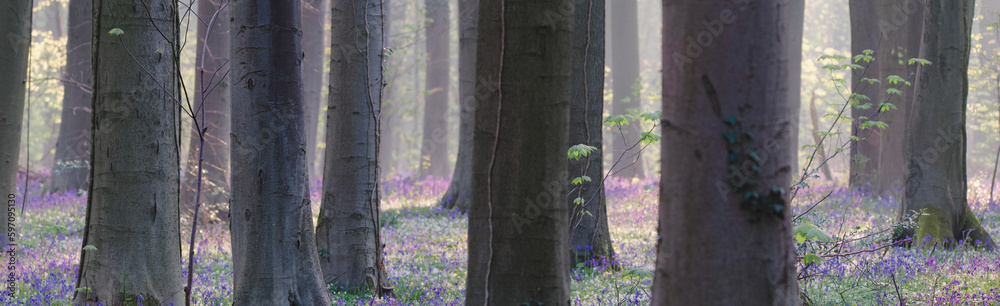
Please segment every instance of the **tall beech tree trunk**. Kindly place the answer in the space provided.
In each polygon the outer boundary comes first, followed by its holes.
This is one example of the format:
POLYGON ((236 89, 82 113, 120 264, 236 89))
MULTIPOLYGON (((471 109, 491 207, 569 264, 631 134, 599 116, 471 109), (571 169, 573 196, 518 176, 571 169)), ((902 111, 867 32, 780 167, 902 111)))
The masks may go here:
MULTIPOLYGON (((28 73, 28 60, 31 37, 32 1, 28 0, 13 0, 5 3, 0 11, 0 33, 5 41, 0 46, 0 53, 5 55, 0 57, 0 92, 0 150, 0 190, 7 205, 8 212, 18 202, 23 202, 23 198, 14 194, 18 167, 21 133, 28 73)), ((0 224, 4 230, 8 229, 8 218, 0 218, 0 224)), ((19 217, 23 215, 17 206, 14 211, 19 217)))
POLYGON ((657 256, 652 299, 652 305, 796 305, 800 304, 790 223, 789 186, 796 167, 795 155, 798 126, 799 86, 804 4, 777 0, 743 2, 687 0, 664 2, 663 49, 663 131, 657 256))
POLYGON ((872 103, 870 109, 852 108, 852 131, 862 140, 852 141, 851 150, 850 185, 855 188, 862 187, 878 193, 902 189, 907 164, 903 158, 903 139, 907 108, 914 102, 909 88, 904 88, 902 97, 884 93, 888 87, 899 87, 885 82, 886 76, 897 75, 909 81, 915 80, 914 70, 906 61, 918 55, 922 24, 923 4, 916 0, 899 0, 877 1, 851 0, 850 4, 852 56, 862 54, 864 50, 873 50, 875 59, 871 64, 861 62, 855 63, 864 66, 868 65, 868 69, 853 71, 851 84, 856 87, 854 92, 867 96, 870 100, 859 100, 860 104, 872 103), (867 120, 883 121, 889 126, 884 129, 874 128, 859 130, 860 126, 867 120), (879 113, 879 105, 884 102, 892 103, 897 109, 879 113), (882 83, 872 84, 861 82, 861 78, 879 79, 882 83))
POLYGON ((63 107, 61 113, 61 121, 48 191, 55 192, 70 190, 86 189, 88 185, 91 127, 91 97, 92 73, 91 42, 93 34, 92 21, 92 0, 71 0, 69 4, 69 13, 67 45, 67 55, 63 85, 64 89, 63 107))
POLYGON ((233 259, 234 305, 330 305, 329 295, 322 281, 313 228, 306 168, 304 102, 301 62, 302 58, 300 1, 288 1, 282 5, 266 2, 239 0, 230 0, 231 79, 235 85, 231 87, 231 119, 232 219, 230 223, 233 259))
POLYGON ((381 3, 364 0, 333 1, 330 91, 327 118, 327 144, 334 144, 327 148, 324 175, 323 198, 317 228, 317 242, 325 282, 350 292, 369 291, 381 295, 390 290, 385 275, 382 256, 384 244, 381 239, 378 149, 379 114, 381 110, 383 38, 382 27, 383 19, 381 3))
POLYGON ((81 256, 76 288, 86 288, 75 292, 73 303, 119 305, 136 302, 141 295, 144 304, 177 305, 184 303, 184 285, 182 281, 179 212, 179 109, 175 99, 178 95, 178 71, 174 61, 178 53, 177 2, 164 0, 146 1, 148 10, 130 10, 134 3, 127 0, 94 0, 93 5, 93 68, 96 76, 93 87, 92 145, 89 193, 81 256), (108 34, 114 27, 122 30, 122 35, 108 34))
POLYGON ((917 217, 918 226, 912 235, 918 243, 930 245, 940 243, 947 245, 960 240, 965 240, 970 244, 983 243, 992 249, 992 240, 971 210, 967 202, 966 153, 967 141, 965 131, 968 82, 967 69, 969 61, 970 39, 974 8, 974 0, 929 0, 923 16, 923 38, 920 48, 920 57, 933 63, 919 67, 913 90, 915 102, 907 112, 904 146, 908 168, 902 205, 899 213, 901 218, 912 211, 923 211, 925 215, 917 217), (932 241, 924 241, 929 236, 932 241))
POLYGON ((447 149, 447 116, 449 97, 448 85, 450 80, 449 73, 449 56, 450 52, 449 33, 449 0, 425 0, 426 18, 430 20, 425 30, 427 54, 425 75, 426 77, 424 119, 419 165, 421 176, 429 175, 439 178, 444 178, 450 173, 447 149))
MULTIPOLYGON (((574 20, 576 29, 573 44, 573 64, 572 96, 570 101, 569 145, 586 144, 600 149, 602 144, 603 116, 605 25, 605 0, 575 0, 574 20)), ((588 156, 579 160, 569 160, 567 183, 576 177, 587 176, 592 180, 579 185, 569 185, 570 192, 567 200, 570 214, 570 249, 572 266, 593 259, 613 260, 615 254, 608 227, 607 206, 602 180, 605 174, 603 166, 602 151, 595 151, 588 156), (582 198, 585 202, 581 205, 573 202, 577 198, 582 198)))
MULTIPOLYGON (((398 68, 402 57, 387 53, 385 63, 386 72, 384 75, 386 86, 383 91, 380 124, 381 129, 380 134, 379 160, 380 174, 382 178, 387 179, 397 172, 397 167, 394 161, 394 154, 398 145, 398 136, 400 129, 401 117, 399 113, 400 105, 396 91, 400 87, 396 82, 401 81, 402 70, 398 68)), ((400 7, 401 5, 391 0, 383 0, 383 31, 385 39, 383 47, 393 51, 396 47, 390 38, 393 34, 391 24, 395 17, 392 10, 393 6, 400 7)), ((405 12, 395 12, 401 16, 405 16, 405 12)))
MULTIPOLYGON (((230 42, 228 31, 229 17, 229 8, 218 11, 224 0, 199 0, 198 5, 199 16, 207 22, 218 12, 212 25, 207 46, 204 40, 210 28, 203 23, 198 23, 196 58, 196 75, 194 87, 198 89, 194 97, 196 111, 204 103, 204 123, 198 115, 199 127, 206 128, 203 159, 202 204, 199 222, 229 222, 229 173, 230 159, 229 136, 231 130, 229 88, 230 83, 228 77, 224 78, 228 65, 230 42), (203 85, 206 95, 203 102, 200 92, 203 85)), ((184 179, 182 205, 184 214, 193 215, 197 190, 199 147, 199 134, 197 130, 192 129, 184 179)))
POLYGON ((476 54, 478 13, 479 0, 458 0, 459 22, 459 50, 460 114, 459 141, 457 158, 450 184, 441 201, 443 208, 452 209, 456 207, 463 212, 468 211, 472 197, 472 175, 473 133, 476 103, 476 54))
POLYGON ((326 10, 328 1, 324 0, 302 0, 303 51, 305 55, 303 59, 303 77, 305 104, 305 119, 306 163, 310 185, 314 182, 316 175, 315 157, 318 150, 317 144, 318 125, 320 110, 323 81, 324 49, 326 10))
MULTIPOLYGON (((641 106, 640 97, 635 94, 634 86, 638 84, 639 72, 639 62, 638 13, 637 0, 620 0, 612 3, 610 13, 616 22, 611 23, 611 35, 614 40, 611 60, 614 68, 611 72, 613 92, 612 111, 613 115, 621 115, 636 112, 641 106)), ((645 178, 645 166, 640 154, 641 145, 626 151, 638 142, 641 131, 639 122, 634 122, 628 125, 623 126, 620 133, 617 128, 612 128, 611 139, 612 161, 617 160, 622 154, 626 155, 612 171, 618 176, 629 178, 636 177, 645 178)))
POLYGON ((472 204, 469 213, 469 257, 465 305, 570 305, 569 260, 569 213, 567 202, 567 148, 574 51, 574 3, 569 0, 508 0, 481 2, 478 29, 477 63, 476 110, 474 137, 472 204))

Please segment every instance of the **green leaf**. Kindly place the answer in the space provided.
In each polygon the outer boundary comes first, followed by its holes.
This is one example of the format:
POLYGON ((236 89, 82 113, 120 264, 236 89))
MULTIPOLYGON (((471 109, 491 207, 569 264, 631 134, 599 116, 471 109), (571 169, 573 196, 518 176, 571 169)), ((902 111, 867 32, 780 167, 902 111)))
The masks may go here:
POLYGON ((578 197, 573 200, 573 203, 578 205, 582 205, 586 202, 585 201, 582 197, 578 197))
POLYGON ((590 177, 588 176, 580 176, 582 177, 577 177, 572 180, 572 184, 575 185, 581 185, 585 182, 590 182, 592 181, 590 177))
POLYGON ((871 108, 873 106, 872 103, 865 103, 863 104, 859 104, 854 106, 855 108, 860 109, 866 110, 871 108))
POLYGON ((603 122, 608 125, 626 125, 633 121, 637 120, 634 116, 627 114, 624 115, 611 115, 605 118, 603 122))
POLYGON ((842 61, 846 59, 844 56, 840 55, 821 55, 817 60, 817 62, 828 59, 830 59, 834 60, 838 62, 842 61))
POLYGON ((793 231, 796 235, 800 234, 804 235, 807 239, 811 239, 816 240, 822 242, 829 242, 833 241, 832 237, 830 236, 814 225, 810 223, 802 223, 794 228, 793 231))
POLYGON ((893 110, 897 109, 896 106, 890 103, 887 102, 885 103, 880 104, 879 109, 880 112, 884 112, 889 110, 893 110))
POLYGON ((86 245, 88 246, 84 246, 83 249, 85 251, 95 251, 98 249, 93 245, 86 245))
POLYGON ((124 32, 122 29, 118 28, 112 28, 109 32, 109 34, 119 36, 124 34, 124 32))
POLYGON ((824 260, 823 259, 823 258, 813 253, 810 253, 805 255, 804 260, 804 264, 807 265, 810 263, 822 264, 824 260))
POLYGON ((893 85, 897 85, 902 83, 905 84, 909 85, 907 81, 901 77, 900 77, 896 75, 891 75, 887 77, 886 76, 886 81, 893 85))
POLYGON ((856 64, 846 64, 843 66, 845 70, 846 69, 859 70, 864 69, 864 67, 856 64))
POLYGON ((918 58, 912 58, 908 60, 908 65, 914 65, 912 64, 917 63, 921 66, 927 65, 931 65, 932 63, 929 61, 924 59, 918 58))
POLYGON ((570 159, 578 160, 582 157, 585 157, 598 148, 584 144, 579 144, 573 146, 568 149, 567 153, 567 157, 570 159))
POLYGON ((640 134, 640 143, 645 144, 649 144, 654 143, 660 141, 661 137, 650 132, 644 132, 640 134))
POLYGON ((833 64, 823 65, 822 69, 827 70, 833 72, 833 71, 837 71, 843 69, 843 66, 833 64))
POLYGON ((641 114, 640 117, 645 120, 653 122, 657 122, 660 121, 661 117, 661 111, 657 111, 653 112, 649 112, 641 114))
POLYGON ((902 91, 895 88, 888 88, 886 91, 887 94, 894 95, 902 95, 903 93, 902 91))
POLYGON ((867 78, 863 78, 859 81, 863 82, 867 82, 870 84, 880 83, 881 81, 877 79, 867 78))
POLYGON ((794 239, 800 244, 805 242, 806 238, 805 234, 803 233, 797 233, 794 235, 794 239))

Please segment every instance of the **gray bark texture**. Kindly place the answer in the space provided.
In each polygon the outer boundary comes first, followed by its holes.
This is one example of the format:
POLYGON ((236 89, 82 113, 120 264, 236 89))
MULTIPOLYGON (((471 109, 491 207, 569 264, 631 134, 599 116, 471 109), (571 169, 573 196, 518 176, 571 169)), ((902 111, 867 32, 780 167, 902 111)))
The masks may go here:
POLYGON ((327 289, 322 281, 313 227, 307 178, 302 69, 302 49, 300 31, 300 0, 270 3, 257 1, 230 0, 231 78, 234 86, 230 87, 232 132, 230 141, 232 158, 231 231, 233 261, 234 305, 330 305, 327 289))
POLYGON ((379 121, 381 105, 383 55, 382 8, 381 3, 362 0, 332 2, 332 26, 330 90, 327 118, 327 148, 325 158, 323 196, 317 228, 317 238, 324 281, 338 289, 350 292, 371 292, 381 295, 389 290, 385 275, 382 256, 385 243, 381 241, 380 201, 378 157, 379 121))
MULTIPOLYGON (((610 35, 614 41, 612 45, 611 60, 614 68, 611 72, 613 96, 612 107, 612 115, 623 115, 638 112, 641 106, 640 97, 636 95, 633 86, 637 84, 639 76, 639 62, 638 13, 637 0, 621 0, 611 4, 610 13, 616 22, 610 24, 612 32, 610 35)), ((612 161, 616 160, 623 155, 622 161, 612 170, 615 175, 628 178, 636 177, 645 179, 645 166, 640 153, 641 145, 627 150, 638 142, 640 133, 645 131, 640 128, 639 121, 621 127, 622 131, 612 127, 611 147, 612 161)))
MULTIPOLYGON (((0 35, 3 35, 0 47, 0 53, 6 56, 0 56, 0 72, 4 72, 0 78, 0 145, 0 192, 7 204, 8 213, 14 204, 24 201, 20 195, 14 195, 19 158, 19 152, 24 111, 29 49, 31 38, 32 1, 28 0, 5 1, 0 7, 0 35)), ((0 218, 0 225, 6 232, 9 226, 8 218, 0 218)), ((22 216, 18 206, 15 210, 16 216, 22 216)))
POLYGON ((69 4, 69 23, 67 42, 67 55, 63 85, 64 89, 64 96, 60 127, 55 150, 54 164, 48 188, 50 192, 84 189, 88 186, 91 127, 91 88, 92 82, 91 42, 93 34, 92 15, 92 0, 72 0, 69 4))
POLYGON ((472 203, 469 212, 469 257, 465 305, 570 305, 569 257, 569 211, 567 203, 567 148, 574 51, 574 2, 567 0, 508 0, 481 2, 478 29, 477 63, 476 108, 474 138, 472 203))
POLYGON ((325 19, 328 0, 302 0, 303 51, 305 55, 303 61, 303 77, 305 104, 305 114, 307 167, 310 185, 316 176, 316 154, 318 150, 317 144, 318 124, 320 113, 320 107, 322 103, 323 69, 324 63, 325 19))
POLYGON ((601 156, 603 111, 605 36, 605 0, 575 0, 575 37, 574 42, 572 96, 570 102, 569 145, 586 144, 599 149, 587 157, 576 160, 569 160, 567 183, 576 177, 587 176, 592 180, 579 185, 569 185, 568 205, 570 213, 570 240, 571 266, 593 259, 598 260, 603 259, 612 260, 615 254, 608 227, 607 212, 607 203, 604 191, 603 180, 605 173, 601 156), (585 201, 582 205, 574 203, 575 198, 581 198, 585 201))
POLYGON ((940 243, 948 245, 963 239, 970 245, 982 243, 992 249, 992 240, 970 209, 967 201, 966 152, 967 141, 965 129, 968 86, 967 68, 969 63, 970 39, 974 7, 974 0, 929 0, 923 15, 923 32, 919 56, 933 63, 919 68, 913 90, 915 101, 907 113, 904 147, 908 170, 906 176, 905 191, 900 212, 900 218, 916 210, 925 212, 917 218, 918 227, 911 233, 917 244, 930 245, 940 243))
POLYGON ((459 142, 456 162, 449 187, 442 198, 441 202, 443 208, 450 209, 456 208, 463 213, 468 211, 472 196, 472 175, 473 133, 476 103, 476 57, 478 12, 479 0, 458 0, 459 18, 459 61, 460 111, 459 142))
POLYGON ((420 176, 431 176, 444 179, 451 172, 448 159, 447 136, 447 115, 449 99, 449 56, 450 52, 449 33, 449 19, 450 14, 449 1, 445 0, 425 0, 426 18, 430 20, 425 29, 427 54, 425 75, 426 79, 425 88, 425 97, 424 120, 420 156, 420 176))
POLYGON ((141 296, 144 304, 179 305, 184 303, 184 285, 182 281, 179 212, 179 108, 175 99, 178 95, 178 72, 176 64, 178 33, 177 2, 164 0, 145 1, 147 10, 132 10, 134 2, 126 0, 96 0, 93 4, 93 68, 96 76, 93 86, 92 148, 89 193, 80 264, 76 288, 86 288, 74 293, 73 303, 77 305, 102 303, 109 305, 132 304, 141 296), (114 27, 124 32, 120 36, 109 33, 114 27), (97 250, 87 250, 87 246, 93 246, 97 250))
POLYGON ((796 168, 800 68, 804 3, 775 0, 745 2, 687 0, 664 2, 663 49, 663 131, 657 256, 653 284, 652 305, 800 305, 796 275, 794 242, 791 233, 788 187, 796 168))

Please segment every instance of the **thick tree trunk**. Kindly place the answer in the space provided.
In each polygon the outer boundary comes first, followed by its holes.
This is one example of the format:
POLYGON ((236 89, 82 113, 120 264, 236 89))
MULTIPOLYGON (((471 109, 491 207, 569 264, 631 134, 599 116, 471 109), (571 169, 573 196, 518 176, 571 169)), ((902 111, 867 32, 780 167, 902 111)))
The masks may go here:
POLYGON ((304 105, 301 59, 300 1, 289 1, 284 5, 267 5, 268 2, 230 0, 231 78, 235 86, 231 87, 231 119, 232 219, 230 224, 232 241, 234 297, 234 305, 330 305, 328 294, 322 280, 312 221, 306 169, 304 105))
POLYGON ((569 213, 567 202, 567 159, 570 92, 572 88, 574 21, 574 3, 568 0, 481 1, 478 27, 476 109, 474 139, 472 204, 469 213, 469 259, 465 301, 467 305, 570 305, 569 259, 569 213))
MULTIPOLYGON (((906 60, 917 56, 922 26, 923 5, 917 0, 864 1, 851 0, 850 4, 851 18, 852 56, 862 54, 865 49, 875 51, 875 59, 866 70, 853 70, 851 85, 857 87, 853 92, 867 96, 870 100, 859 100, 860 104, 872 103, 870 109, 852 108, 852 131, 863 140, 852 142, 851 151, 850 183, 853 188, 862 187, 877 192, 894 191, 902 188, 907 164, 903 158, 903 138, 906 110, 913 100, 910 90, 903 90, 904 94, 900 96, 886 94, 885 89, 896 86, 885 81, 886 77, 894 75, 913 81, 913 70, 906 60), (874 128, 859 130, 861 124, 868 120, 881 121, 889 125, 884 129, 874 128), (884 102, 892 103, 898 109, 879 113, 879 105, 884 102), (860 82, 861 78, 879 79, 883 83, 860 82)), ((870 64, 863 62, 855 63, 864 66, 870 64)))
MULTIPOLYGON (((228 77, 223 78, 226 73, 230 51, 228 30, 229 18, 228 8, 219 11, 222 0, 199 0, 198 5, 199 16, 207 22, 218 12, 212 25, 207 46, 204 40, 210 29, 204 23, 198 22, 196 58, 196 77, 194 86, 197 90, 195 96, 195 111, 204 106, 205 117, 198 116, 198 128, 206 128, 202 170, 203 176, 201 195, 202 204, 198 222, 229 222, 229 173, 230 159, 229 136, 231 130, 229 88, 230 83, 228 77), (206 95, 203 101, 200 93, 203 89, 206 95)), ((199 147, 200 138, 197 130, 192 129, 182 190, 182 211, 189 216, 193 215, 197 191, 199 147)))
POLYGON ((178 72, 174 60, 178 53, 177 2, 164 0, 146 1, 148 10, 130 10, 134 2, 126 0, 96 0, 93 4, 93 67, 96 77, 93 87, 93 119, 90 182, 82 252, 76 288, 86 288, 75 293, 73 303, 118 305, 135 302, 140 295, 144 304, 179 305, 184 302, 184 285, 182 281, 179 212, 179 108, 175 99, 178 95, 178 72), (124 34, 118 35, 108 33, 118 27, 124 34))
POLYGON ((791 234, 788 188, 797 165, 795 156, 797 132, 803 3, 774 0, 742 2, 686 0, 664 2, 663 67, 663 131, 658 240, 652 299, 652 305, 799 305, 793 241, 791 234))
MULTIPOLYGON (((569 145, 586 144, 600 149, 602 142, 603 118, 604 66, 605 0, 575 0, 574 20, 575 24, 572 94, 570 106, 569 145)), ((569 185, 568 205, 570 213, 570 249, 572 266, 591 260, 612 260, 615 254, 608 227, 607 212, 607 204, 602 180, 605 174, 601 156, 603 151, 595 151, 590 155, 579 160, 569 160, 567 182, 577 177, 586 176, 592 179, 579 185, 569 185), (573 203, 576 198, 584 199, 584 204, 573 203)))
MULTIPOLYGON (((6 40, 0 46, 0 60, 0 91, 0 148, 0 193, 7 204, 8 213, 12 207, 17 217, 22 217, 20 207, 14 207, 15 203, 22 202, 23 198, 14 194, 18 169, 20 141, 21 137, 27 77, 29 48, 31 40, 32 1, 28 0, 16 0, 5 2, 0 11, 0 34, 6 40)), ((0 218, 0 225, 6 231, 8 227, 8 218, 0 218)))
POLYGON ((91 127, 91 95, 92 75, 91 40, 93 35, 92 20, 92 0, 72 0, 69 4, 69 23, 67 42, 67 55, 63 85, 64 89, 64 96, 61 121, 48 191, 55 192, 69 190, 86 189, 88 185, 91 127))
POLYGON ((305 119, 306 163, 310 185, 316 176, 316 163, 318 125, 320 110, 323 81, 324 50, 325 24, 325 11, 329 2, 325 0, 302 0, 303 50, 305 55, 303 61, 303 77, 305 104, 305 119))
POLYGON ((933 63, 919 68, 913 90, 915 102, 907 112, 907 122, 904 144, 908 169, 902 206, 899 213, 901 218, 913 211, 923 211, 925 215, 918 216, 917 227, 912 235, 918 243, 930 245, 940 243, 947 245, 963 239, 970 244, 983 243, 992 249, 992 239, 969 208, 966 195, 967 186, 966 169, 966 103, 968 87, 967 70, 969 61, 970 41, 974 4, 974 0, 929 0, 923 16, 923 38, 920 48, 920 57, 933 63))
POLYGON ((383 37, 382 28, 383 16, 381 3, 356 0, 351 2, 337 1, 333 3, 332 16, 331 81, 327 121, 327 144, 334 144, 327 148, 324 175, 323 198, 317 228, 317 242, 325 282, 350 292, 369 290, 380 295, 390 289, 385 277, 382 255, 384 244, 381 240, 378 155, 379 114, 381 109, 383 37))
POLYGON ((421 176, 429 175, 439 178, 445 178, 450 173, 447 149, 447 115, 449 99, 449 56, 450 52, 449 35, 449 0, 425 0, 426 12, 426 18, 430 20, 426 28, 426 44, 427 48, 426 71, 424 120, 419 164, 421 176))
POLYGON ((472 175, 473 133, 476 103, 476 55, 478 12, 479 0, 458 0, 459 18, 459 48, 460 118, 458 155, 449 187, 441 201, 443 208, 450 209, 457 208, 464 213, 468 211, 472 197, 472 175))
MULTIPOLYGON (((638 11, 637 0, 625 0, 612 3, 610 13, 616 22, 610 25, 614 41, 611 61, 614 68, 611 72, 613 81, 613 88, 612 114, 620 115, 638 112, 641 106, 640 97, 635 94, 634 86, 638 84, 639 72, 638 11)), ((641 145, 627 150, 637 143, 641 132, 640 122, 634 122, 628 125, 622 126, 621 132, 616 128, 612 129, 611 145, 612 161, 616 160, 624 154, 624 159, 612 170, 615 175, 629 178, 636 177, 645 178, 645 166, 640 153, 641 145)))

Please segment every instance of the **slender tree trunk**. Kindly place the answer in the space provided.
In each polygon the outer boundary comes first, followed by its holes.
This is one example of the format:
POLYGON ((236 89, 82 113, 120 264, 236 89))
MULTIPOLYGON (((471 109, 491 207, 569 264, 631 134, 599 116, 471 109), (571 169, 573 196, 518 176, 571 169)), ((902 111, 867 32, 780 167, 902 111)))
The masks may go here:
MULTIPOLYGON (((611 24, 612 36, 614 40, 611 60, 614 68, 612 72, 613 88, 612 114, 621 115, 636 112, 642 107, 640 97, 635 94, 634 86, 638 85, 639 73, 638 13, 637 0, 622 0, 612 3, 610 13, 616 22, 611 24)), ((622 127, 622 133, 615 128, 612 129, 611 147, 614 161, 619 156, 626 154, 622 162, 612 170, 616 175, 628 178, 636 177, 645 178, 644 164, 640 154, 641 145, 629 150, 625 151, 639 141, 639 133, 644 132, 637 121, 622 127)))
MULTIPOLYGON (((585 144, 598 148, 602 147, 604 74, 604 63, 605 5, 604 0, 575 0, 575 26, 572 94, 570 106, 569 145, 585 144)), ((615 254, 608 227, 607 206, 603 183, 604 172, 601 151, 595 151, 588 156, 579 160, 569 160, 567 182, 577 177, 586 176, 592 179, 579 185, 570 184, 568 201, 570 216, 570 240, 571 266, 593 259, 598 260, 613 260, 615 254), (583 204, 573 203, 578 198, 584 200, 583 204)))
POLYGON ((905 193, 900 211, 900 218, 914 211, 924 211, 917 219, 918 226, 912 236, 921 244, 950 244, 961 239, 971 244, 982 243, 992 249, 992 239, 969 208, 966 195, 967 186, 966 169, 966 103, 968 87, 967 69, 969 61, 970 39, 974 6, 974 0, 929 0, 923 18, 923 38, 920 48, 920 57, 933 63, 919 68, 913 91, 915 102, 907 112, 907 123, 904 144, 908 169, 906 178, 905 193))
POLYGON ((131 10, 135 3, 125 0, 96 0, 93 4, 93 65, 96 78, 93 86, 92 153, 86 221, 83 237, 83 246, 76 288, 87 288, 75 292, 73 304, 102 303, 110 305, 133 303, 141 296, 144 304, 179 305, 184 302, 179 223, 179 125, 177 67, 174 61, 178 53, 177 4, 173 1, 157 0, 145 2, 147 9, 131 10), (122 35, 108 34, 114 28, 122 30, 122 35))
POLYGON ((230 0, 231 78, 236 85, 231 88, 231 119, 232 219, 230 223, 233 259, 234 305, 330 305, 328 293, 322 281, 313 227, 307 178, 303 87, 301 61, 302 57, 300 1, 289 1, 279 5, 256 1, 230 0))
MULTIPOLYGON (((19 207, 15 207, 17 202, 23 202, 23 198, 14 194, 18 168, 20 141, 21 137, 28 67, 29 48, 31 40, 32 1, 28 0, 13 0, 5 3, 0 11, 0 33, 3 37, 4 43, 0 45, 0 53, 6 56, 0 56, 0 87, 0 145, 0 180, 0 190, 7 205, 8 213, 13 208, 16 215, 22 217, 19 207)), ((0 218, 0 224, 4 230, 9 228, 8 218, 0 218)))
POLYGON ((324 175, 323 198, 317 229, 317 240, 323 272, 324 281, 349 292, 368 291, 381 295, 390 289, 385 277, 382 255, 384 244, 381 240, 378 155, 379 119, 381 109, 383 38, 382 27, 383 19, 381 3, 364 0, 334 1, 332 10, 331 87, 327 119, 327 143, 336 144, 327 148, 324 175))
POLYGON ((391 0, 382 0, 384 18, 383 31, 385 39, 384 48, 394 53, 386 55, 385 65, 386 71, 384 75, 387 85, 383 91, 383 97, 380 121, 381 132, 380 137, 379 157, 380 175, 384 178, 388 178, 397 172, 398 167, 395 162, 394 155, 399 145, 399 137, 401 120, 400 109, 401 102, 399 98, 398 90, 401 84, 396 83, 402 81, 402 71, 399 67, 402 62, 401 56, 394 54, 399 51, 390 38, 393 34, 392 22, 395 18, 393 13, 405 16, 404 12, 390 10, 395 6, 400 7, 402 2, 398 2, 391 0))
POLYGON ((659 219, 656 268, 653 286, 652 305, 799 305, 793 241, 791 234, 788 188, 797 164, 795 160, 801 54, 804 4, 777 0, 742 2, 686 0, 664 2, 663 49, 663 132, 659 219))
POLYGON ((88 185, 91 133, 91 94, 92 76, 91 41, 93 36, 92 19, 92 0, 72 0, 69 4, 69 25, 67 41, 67 59, 63 84, 64 96, 61 120, 49 188, 51 192, 69 190, 86 189, 88 185))
MULTIPOLYGON (((229 81, 228 77, 224 78, 229 67, 227 62, 230 57, 228 28, 229 20, 229 9, 219 10, 223 0, 199 0, 198 5, 198 13, 206 23, 218 12, 210 29, 204 23, 198 22, 196 57, 196 76, 194 85, 200 93, 203 85, 206 96, 203 102, 200 94, 195 94, 195 111, 204 107, 204 123, 198 115, 199 128, 205 129, 204 141, 202 195, 202 212, 199 216, 199 222, 229 222, 229 173, 230 159, 229 136, 231 129, 230 116, 229 81), (204 40, 209 30, 211 31, 207 45, 204 40)), ((182 211, 189 216, 193 216, 197 189, 197 178, 200 136, 198 130, 192 129, 182 190, 182 211)))
POLYGON ((447 150, 447 114, 449 98, 448 84, 450 80, 449 73, 449 56, 450 52, 449 35, 449 0, 425 0, 426 12, 426 18, 430 20, 426 28, 426 44, 427 48, 424 121, 421 146, 420 176, 428 175, 440 178, 444 178, 450 173, 447 150))
POLYGON ((464 213, 468 211, 472 197, 472 175, 473 133, 476 103, 476 55, 478 12, 479 0, 458 0, 459 18, 459 49, 460 117, 458 155, 449 187, 441 201, 443 208, 450 209, 457 208, 464 213))
POLYGON ((816 99, 815 92, 812 92, 810 99, 810 117, 812 125, 812 137, 814 141, 814 145, 819 146, 815 149, 818 150, 817 155, 819 159, 816 163, 822 163, 821 169, 827 180, 832 180, 834 179, 831 172, 825 151, 825 147, 821 142, 821 137, 818 133, 820 132, 818 116, 815 103, 816 99))
POLYGON ((469 213, 469 258, 465 305, 570 305, 569 258, 569 213, 566 194, 568 133, 574 51, 574 2, 567 0, 509 0, 481 2, 478 27, 477 66, 477 104, 474 135, 472 202, 469 213))
POLYGON ((325 12, 328 0, 302 0, 303 50, 305 55, 303 61, 303 76, 305 103, 305 124, 306 132, 305 136, 307 157, 306 162, 310 185, 314 180, 316 173, 315 157, 318 149, 316 145, 318 141, 317 137, 323 81, 323 73, 325 25, 325 12))

